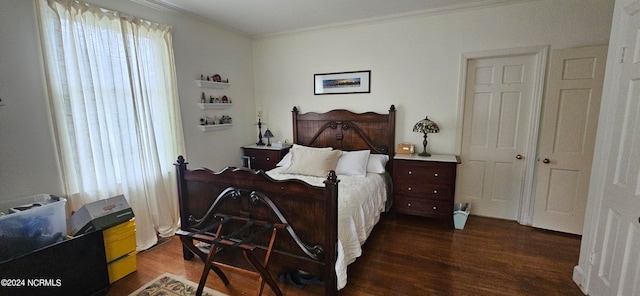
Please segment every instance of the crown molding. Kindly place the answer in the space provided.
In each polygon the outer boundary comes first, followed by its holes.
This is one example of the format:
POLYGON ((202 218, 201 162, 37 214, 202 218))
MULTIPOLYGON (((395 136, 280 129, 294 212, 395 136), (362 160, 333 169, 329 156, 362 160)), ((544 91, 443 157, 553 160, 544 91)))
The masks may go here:
POLYGON ((534 2, 540 0, 487 0, 471 3, 453 5, 445 7, 411 12, 391 15, 344 22, 293 30, 261 34, 252 35, 252 39, 265 39, 284 36, 339 28, 343 28, 374 24, 395 21, 399 20, 452 13, 464 11, 482 9, 516 4, 528 2, 534 2))
POLYGON ((231 27, 201 15, 184 9, 161 0, 129 0, 132 2, 162 11, 168 11, 181 13, 187 15, 193 19, 194 17, 203 22, 211 24, 220 28, 252 39, 264 39, 331 29, 342 28, 374 24, 395 21, 403 19, 415 18, 436 15, 501 6, 538 1, 540 0, 487 0, 470 3, 454 5, 444 7, 378 17, 342 22, 326 25, 298 29, 260 34, 250 34, 231 27))
POLYGON ((134 3, 161 11, 171 12, 178 13, 189 16, 190 18, 194 18, 202 22, 210 24, 220 28, 237 34, 249 38, 253 38, 250 34, 231 27, 224 24, 190 11, 166 2, 161 0, 128 0, 134 3))

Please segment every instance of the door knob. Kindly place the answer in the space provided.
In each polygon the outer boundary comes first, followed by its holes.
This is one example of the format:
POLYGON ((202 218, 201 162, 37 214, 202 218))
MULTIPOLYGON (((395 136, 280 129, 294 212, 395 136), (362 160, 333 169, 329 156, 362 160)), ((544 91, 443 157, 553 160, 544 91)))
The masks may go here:
POLYGON ((516 155, 516 159, 520 159, 519 160, 524 158, 521 154, 517 154, 519 155, 516 155))
POLYGON ((543 159, 543 163, 548 164, 546 163, 550 163, 550 160, 548 158, 544 158, 546 159, 543 159))

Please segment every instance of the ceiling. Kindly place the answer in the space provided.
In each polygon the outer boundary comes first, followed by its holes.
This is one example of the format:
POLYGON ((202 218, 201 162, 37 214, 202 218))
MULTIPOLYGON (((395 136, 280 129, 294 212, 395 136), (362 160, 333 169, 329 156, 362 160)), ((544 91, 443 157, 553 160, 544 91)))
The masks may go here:
POLYGON ((489 6, 507 4, 532 0, 235 0, 130 0, 151 7, 176 10, 199 16, 217 24, 250 36, 258 36, 305 30, 324 27, 358 23, 424 14, 479 8, 489 6))

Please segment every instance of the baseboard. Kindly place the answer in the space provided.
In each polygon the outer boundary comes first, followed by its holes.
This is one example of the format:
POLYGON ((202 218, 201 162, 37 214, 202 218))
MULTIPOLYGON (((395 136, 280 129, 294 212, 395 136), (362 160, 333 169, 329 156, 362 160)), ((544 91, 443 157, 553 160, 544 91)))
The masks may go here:
POLYGON ((574 267, 572 279, 577 285, 583 293, 583 294, 588 295, 588 290, 586 286, 585 288, 584 282, 585 278, 584 277, 584 273, 582 269, 579 265, 578 265, 574 267))
POLYGON ((168 243, 171 239, 171 237, 158 237, 157 243, 150 247, 151 248, 146 249, 147 251, 159 246, 164 245, 162 244, 168 243))

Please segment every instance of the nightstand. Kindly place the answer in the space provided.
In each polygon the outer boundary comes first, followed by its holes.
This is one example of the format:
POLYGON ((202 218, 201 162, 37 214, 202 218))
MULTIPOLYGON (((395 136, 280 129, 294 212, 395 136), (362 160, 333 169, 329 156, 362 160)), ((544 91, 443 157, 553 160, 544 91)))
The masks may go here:
POLYGON ((409 155, 397 154, 393 160, 393 181, 394 199, 393 206, 397 213, 407 214, 433 218, 449 219, 453 226, 453 209, 455 193, 456 173, 456 168, 460 161, 459 157, 454 155, 433 155, 429 158, 416 155, 409 155))
POLYGON ((266 146, 266 145, 261 146, 255 145, 248 145, 242 147, 245 160, 247 158, 247 167, 256 170, 262 169, 263 170, 270 170, 276 167, 276 164, 288 153, 291 146, 281 147, 266 146))

